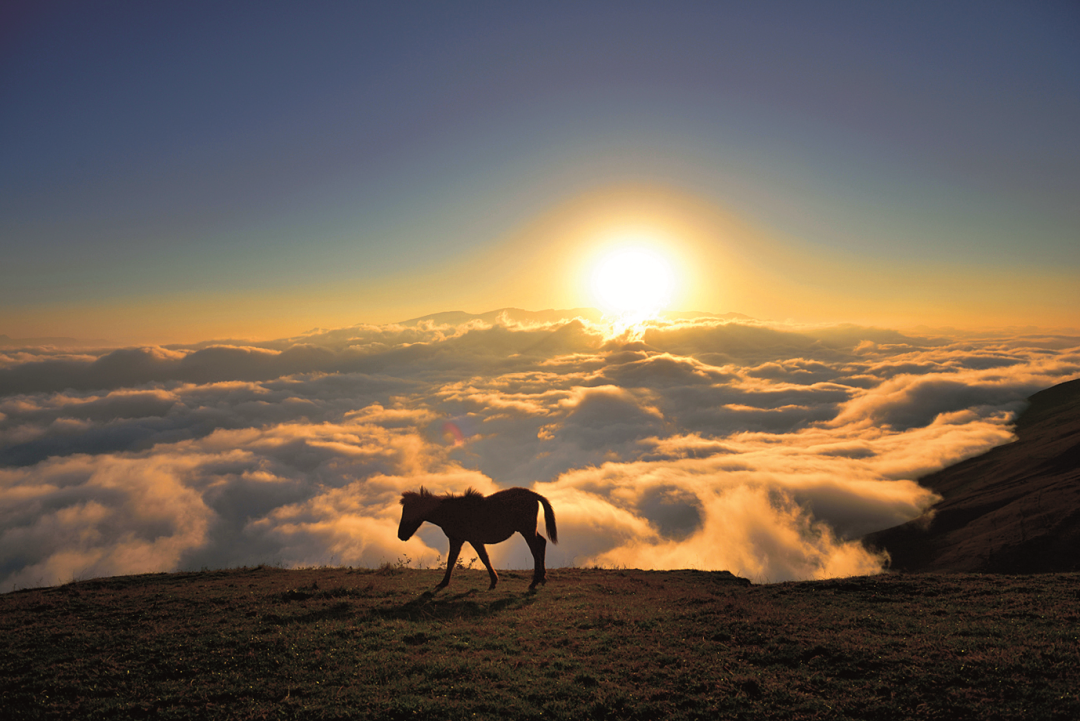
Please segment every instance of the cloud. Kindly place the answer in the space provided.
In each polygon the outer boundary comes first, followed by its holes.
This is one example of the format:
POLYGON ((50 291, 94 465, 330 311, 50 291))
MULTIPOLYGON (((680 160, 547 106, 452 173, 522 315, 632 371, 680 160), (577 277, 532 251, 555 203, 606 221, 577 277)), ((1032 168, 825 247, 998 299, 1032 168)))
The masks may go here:
POLYGON ((664 417, 656 408, 627 390, 614 386, 576 388, 571 397, 564 400, 559 404, 569 411, 554 427, 547 438, 566 444, 574 444, 586 451, 602 450, 606 453, 615 452, 616 448, 639 439, 654 435, 663 427, 664 417))
MULTIPOLYGON (((919 516, 936 500, 916 479, 1011 439, 1010 423, 1031 393, 1080 374, 1080 339, 1057 336, 911 337, 893 331, 849 326, 815 329, 704 317, 681 321, 655 320, 631 334, 613 338, 596 318, 503 312, 482 318, 441 316, 408 324, 344 328, 256 345, 223 343, 71 353, 46 348, 13 350, 0 361, 0 588, 53 584, 88 576, 265 563, 375 565, 405 555, 427 564, 446 551, 440 529, 426 526, 406 544, 396 539, 400 492, 423 485, 437 492, 531 486, 553 500, 562 542, 548 549, 549 564, 724 568, 762 581, 875 572, 883 563, 853 539, 919 516)), ((518 539, 489 549, 498 566, 530 567, 528 548, 518 539)))
POLYGON ((183 482, 194 461, 188 458, 162 457, 78 456, 47 461, 28 468, 0 471, 0 523, 3 529, 0 562, 5 585, 16 586, 50 584, 75 578, 155 571, 176 566, 187 548, 203 544, 212 515, 198 492, 183 482))

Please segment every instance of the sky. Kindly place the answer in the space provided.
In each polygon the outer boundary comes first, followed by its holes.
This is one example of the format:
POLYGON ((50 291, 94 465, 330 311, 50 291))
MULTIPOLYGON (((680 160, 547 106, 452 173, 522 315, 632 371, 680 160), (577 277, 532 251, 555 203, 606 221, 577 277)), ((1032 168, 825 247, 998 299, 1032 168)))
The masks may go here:
MULTIPOLYGON (((446 539, 429 524, 405 544, 396 537, 401 492, 532 487, 553 502, 561 544, 547 548, 549 565, 725 569, 760 582, 879 573, 889 560, 857 543, 861 535, 931 514, 935 497, 918 478, 1012 439, 1011 424, 1031 393, 1080 375, 1080 7, 1068 2, 260 3, 10 2, 0 14, 0 592, 104 575, 256 565, 437 565, 446 539)), ((527 546, 519 538, 489 549, 497 568, 531 566, 527 546)))
POLYGON ((645 232, 683 267, 671 308, 783 320, 919 325, 1077 327, 1080 242, 1080 11, 1072 2, 754 3, 318 3, 21 3, 0 10, 0 333, 13 338, 75 337, 129 344, 284 338, 317 327, 394 322, 449 310, 577 308, 597 305, 583 279, 595 251, 620 233, 645 232))

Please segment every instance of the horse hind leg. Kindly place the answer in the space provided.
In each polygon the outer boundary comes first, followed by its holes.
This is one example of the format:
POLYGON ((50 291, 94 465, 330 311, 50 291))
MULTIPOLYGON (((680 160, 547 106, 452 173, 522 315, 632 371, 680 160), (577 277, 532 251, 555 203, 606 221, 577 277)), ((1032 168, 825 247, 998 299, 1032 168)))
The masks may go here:
POLYGON ((547 540, 543 536, 538 533, 534 533, 532 537, 525 536, 528 543, 534 559, 534 574, 532 582, 529 587, 529 590, 535 590, 536 586, 540 584, 546 584, 546 574, 545 561, 547 540))

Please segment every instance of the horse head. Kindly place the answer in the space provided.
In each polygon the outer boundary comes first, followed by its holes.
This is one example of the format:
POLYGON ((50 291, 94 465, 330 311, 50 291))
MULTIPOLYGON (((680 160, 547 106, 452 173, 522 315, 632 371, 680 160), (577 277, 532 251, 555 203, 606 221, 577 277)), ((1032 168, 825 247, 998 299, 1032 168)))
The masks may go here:
POLYGON ((406 541, 413 536, 426 519, 428 514, 439 504, 440 499, 431 494, 421 487, 419 493, 412 491, 403 492, 400 502, 402 506, 402 515, 399 525, 398 536, 400 540, 406 541))

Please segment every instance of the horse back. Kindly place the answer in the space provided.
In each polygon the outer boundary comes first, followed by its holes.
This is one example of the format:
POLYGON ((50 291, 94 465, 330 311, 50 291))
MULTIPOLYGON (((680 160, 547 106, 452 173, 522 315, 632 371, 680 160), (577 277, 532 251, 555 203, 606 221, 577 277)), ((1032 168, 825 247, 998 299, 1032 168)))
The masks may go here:
POLYGON ((511 488, 483 497, 470 496, 446 499, 430 521, 440 526, 449 537, 486 544, 499 543, 506 540, 517 531, 527 536, 535 533, 539 503, 539 496, 530 490, 522 488, 511 488))

